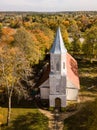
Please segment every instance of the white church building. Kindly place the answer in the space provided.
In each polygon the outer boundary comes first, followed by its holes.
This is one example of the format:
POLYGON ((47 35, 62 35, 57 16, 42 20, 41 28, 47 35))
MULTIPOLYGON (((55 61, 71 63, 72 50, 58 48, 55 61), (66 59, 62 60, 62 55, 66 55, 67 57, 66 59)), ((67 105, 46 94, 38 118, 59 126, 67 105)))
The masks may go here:
POLYGON ((78 72, 77 61, 68 53, 63 41, 61 33, 60 28, 58 28, 54 42, 52 47, 50 51, 50 62, 45 68, 43 74, 40 79, 39 81, 40 95, 41 99, 45 99, 49 100, 49 106, 54 108, 56 107, 65 108, 67 103, 67 101, 77 101, 78 99, 78 92, 80 88, 78 72))

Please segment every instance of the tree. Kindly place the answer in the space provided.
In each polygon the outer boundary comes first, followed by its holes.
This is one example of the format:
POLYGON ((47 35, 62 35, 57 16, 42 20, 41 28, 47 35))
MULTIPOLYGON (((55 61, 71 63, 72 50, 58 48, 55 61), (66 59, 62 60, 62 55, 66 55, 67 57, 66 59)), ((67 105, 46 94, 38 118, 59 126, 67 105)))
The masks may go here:
POLYGON ((85 35, 85 41, 83 45, 83 50, 84 54, 86 54, 88 58, 92 59, 91 60, 91 63, 93 58, 97 58, 97 27, 96 26, 92 26, 91 28, 86 30, 85 35))
POLYGON ((71 42, 72 46, 71 44, 71 49, 73 52, 74 53, 79 53, 81 48, 80 47, 80 41, 79 40, 81 33, 79 29, 75 20, 71 20, 70 26, 68 32, 69 30, 70 37, 74 38, 73 39, 72 44, 71 42))
POLYGON ((32 35, 32 40, 35 44, 37 46, 37 50, 39 50, 39 58, 41 61, 44 57, 45 53, 47 53, 51 47, 52 43, 53 43, 54 35, 53 31, 47 27, 42 25, 43 24, 35 24, 35 28, 34 26, 31 31, 32 35))
POLYGON ((6 90, 7 91, 8 101, 8 108, 7 121, 7 125, 9 125, 10 121, 11 107, 11 103, 13 91, 16 86, 16 85, 25 75, 27 69, 28 71, 29 67, 29 66, 24 56, 20 51, 18 48, 11 48, 8 46, 5 47, 7 48, 2 48, 2 51, 0 53, 0 78, 1 78, 0 82, 0 86, 6 90))
POLYGON ((29 64, 34 65, 32 64, 38 63, 40 56, 39 55, 39 51, 38 47, 34 42, 30 33, 31 32, 26 31, 24 28, 20 28, 20 30, 19 28, 14 36, 14 45, 20 48, 20 49, 25 55, 25 56, 29 62, 29 64))
POLYGON ((13 36, 15 32, 15 30, 8 27, 4 28, 2 28, 2 34, 1 39, 3 43, 8 44, 12 43, 14 40, 13 36))
POLYGON ((2 23, 0 23, 0 39, 2 35, 2 23))

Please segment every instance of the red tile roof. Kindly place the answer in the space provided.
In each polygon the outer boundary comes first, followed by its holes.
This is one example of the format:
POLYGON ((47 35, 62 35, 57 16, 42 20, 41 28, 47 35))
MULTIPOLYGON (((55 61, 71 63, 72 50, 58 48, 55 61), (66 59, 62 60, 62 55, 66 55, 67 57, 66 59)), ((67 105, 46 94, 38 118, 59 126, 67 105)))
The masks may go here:
POLYGON ((67 58, 65 59, 67 59, 66 63, 67 69, 67 76, 70 81, 75 85, 75 87, 79 89, 80 87, 79 82, 78 69, 77 61, 68 53, 67 54, 67 58))
POLYGON ((43 83, 49 78, 50 68, 50 64, 46 64, 43 69, 43 71, 38 83, 35 85, 37 87, 41 85, 43 83))

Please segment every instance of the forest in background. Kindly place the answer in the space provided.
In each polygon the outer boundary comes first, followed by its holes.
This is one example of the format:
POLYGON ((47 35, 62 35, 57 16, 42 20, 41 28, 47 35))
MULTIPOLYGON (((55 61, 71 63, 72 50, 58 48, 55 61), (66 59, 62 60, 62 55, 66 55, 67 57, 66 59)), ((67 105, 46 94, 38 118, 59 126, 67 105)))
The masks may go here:
MULTIPOLYGON (((4 105, 9 103, 9 107, 11 107, 11 98, 16 100, 14 101, 18 103, 21 99, 25 99, 29 100, 31 98, 35 96, 36 92, 33 88, 35 84, 38 80, 41 74, 42 69, 46 62, 46 55, 49 54, 49 51, 53 43, 56 31, 58 27, 59 26, 60 26, 64 42, 67 49, 69 53, 79 60, 88 60, 91 64, 96 61, 97 61, 97 12, 70 12, 48 13, 29 13, 11 12, 9 13, 5 12, 1 12, 0 15, 0 105, 4 105)), ((9 114, 10 116, 10 112, 9 110, 9 114)))

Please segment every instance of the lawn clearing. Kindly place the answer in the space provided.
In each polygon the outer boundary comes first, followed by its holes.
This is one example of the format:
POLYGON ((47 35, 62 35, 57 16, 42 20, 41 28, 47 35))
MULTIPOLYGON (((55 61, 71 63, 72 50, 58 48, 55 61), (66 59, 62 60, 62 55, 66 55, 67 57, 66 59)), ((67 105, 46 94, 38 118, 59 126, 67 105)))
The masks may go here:
MULTIPOLYGON (((46 117, 41 113, 37 110, 39 109, 27 108, 12 108, 11 118, 11 122, 9 127, 5 126, 2 126, 1 130, 48 130, 48 121, 47 117, 46 117)), ((2 123, 4 124, 6 123, 7 109, 8 108, 0 108, 0 114, 4 116, 3 117, 2 123)))

